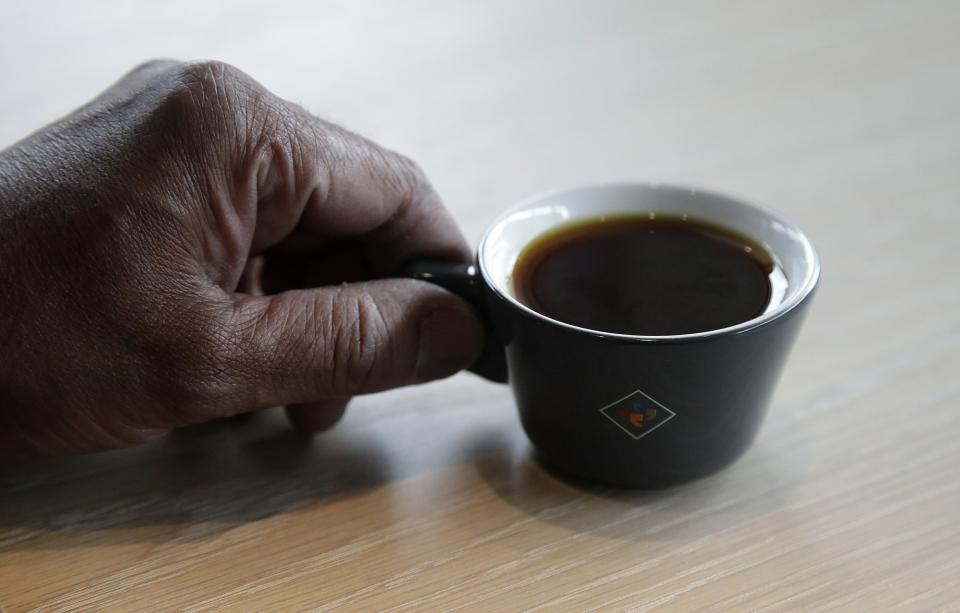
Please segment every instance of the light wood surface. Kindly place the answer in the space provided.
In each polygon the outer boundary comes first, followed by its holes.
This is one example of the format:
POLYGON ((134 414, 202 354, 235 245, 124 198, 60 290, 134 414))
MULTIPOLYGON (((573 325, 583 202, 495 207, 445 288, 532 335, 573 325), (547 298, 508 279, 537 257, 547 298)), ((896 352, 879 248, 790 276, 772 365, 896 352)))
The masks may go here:
POLYGON ((474 242, 498 210, 527 195, 550 188, 614 179, 661 179, 701 184, 766 202, 808 230, 823 257, 823 284, 758 440, 743 459, 717 475, 667 491, 635 492, 569 484, 545 472, 532 457, 507 389, 464 374, 443 382, 358 399, 340 427, 309 442, 292 437, 277 412, 185 431, 143 448, 65 460, 6 462, 0 470, 0 603, 7 610, 150 609, 541 610, 960 610, 960 92, 960 5, 954 2, 539 2, 76 3, 6 2, 0 10, 0 143, 7 144, 84 101, 132 65, 151 56, 216 57, 238 65, 280 94, 420 160, 474 242))

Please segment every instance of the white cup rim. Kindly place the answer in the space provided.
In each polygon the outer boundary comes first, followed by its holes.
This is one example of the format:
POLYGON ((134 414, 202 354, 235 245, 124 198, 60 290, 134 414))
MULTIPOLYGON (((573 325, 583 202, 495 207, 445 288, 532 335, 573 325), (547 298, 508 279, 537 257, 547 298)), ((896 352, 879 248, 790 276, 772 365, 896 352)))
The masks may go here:
POLYGON ((673 183, 624 181, 587 184, 542 192, 525 199, 504 211, 488 226, 478 245, 477 258, 479 272, 485 283, 496 295, 521 311, 548 324, 595 337, 620 341, 647 343, 678 342, 704 339, 745 333, 783 317, 805 301, 818 284, 820 275, 820 263, 818 255, 807 235, 795 224, 780 214, 747 199, 694 185, 673 183), (529 208, 533 204, 576 192, 586 192, 611 189, 639 189, 682 192, 730 201, 758 213, 792 231, 800 242, 806 267, 798 288, 777 306, 749 320, 730 326, 701 332, 673 335, 639 335, 607 332, 570 324, 547 316, 525 305, 512 295, 506 287, 491 278, 485 257, 490 238, 500 227, 514 215, 529 208))

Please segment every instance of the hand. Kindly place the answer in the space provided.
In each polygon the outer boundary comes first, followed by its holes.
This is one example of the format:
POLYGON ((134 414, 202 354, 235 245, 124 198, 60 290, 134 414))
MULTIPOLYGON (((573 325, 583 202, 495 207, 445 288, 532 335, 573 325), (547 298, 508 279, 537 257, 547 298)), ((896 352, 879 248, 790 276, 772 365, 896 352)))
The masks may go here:
POLYGON ((471 256, 457 227, 420 170, 407 159, 326 122, 271 94, 244 73, 216 61, 186 64, 163 61, 140 66, 90 104, 0 154, 0 452, 68 453, 135 444, 175 427, 275 405, 286 405, 294 423, 313 431, 335 423, 350 396, 449 376, 471 364, 480 350, 483 330, 468 306, 452 294, 417 280, 386 279, 408 260, 422 256, 464 261, 471 256))

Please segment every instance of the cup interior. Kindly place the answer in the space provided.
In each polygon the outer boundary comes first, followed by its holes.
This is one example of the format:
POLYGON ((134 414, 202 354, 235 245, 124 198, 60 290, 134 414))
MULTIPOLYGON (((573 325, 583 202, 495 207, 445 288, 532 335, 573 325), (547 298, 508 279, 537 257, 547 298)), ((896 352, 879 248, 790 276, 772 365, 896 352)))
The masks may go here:
POLYGON ((553 192, 533 197, 508 210, 493 223, 481 241, 478 253, 479 268, 486 281, 496 292, 519 308, 554 324, 604 336, 631 338, 645 340, 709 336, 714 334, 734 332, 751 328, 788 311, 814 289, 819 275, 819 263, 813 245, 795 225, 778 215, 761 207, 733 198, 696 188, 668 185, 635 183, 588 186, 553 192), (766 247, 778 262, 786 278, 786 287, 781 301, 756 318, 723 329, 668 337, 628 335, 589 330, 555 320, 534 311, 516 299, 511 290, 514 265, 523 248, 536 237, 549 229, 575 220, 596 218, 606 214, 649 213, 684 215, 729 228, 752 238, 766 247))

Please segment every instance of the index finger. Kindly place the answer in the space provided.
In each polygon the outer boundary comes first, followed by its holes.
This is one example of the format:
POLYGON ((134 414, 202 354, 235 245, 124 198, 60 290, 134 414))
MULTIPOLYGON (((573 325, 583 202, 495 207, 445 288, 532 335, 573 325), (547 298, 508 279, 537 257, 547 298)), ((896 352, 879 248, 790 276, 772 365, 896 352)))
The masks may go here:
POLYGON ((281 145, 271 147, 265 170, 258 179, 260 196, 252 250, 262 251, 285 240, 295 240, 301 249, 315 241, 319 246, 326 239, 357 238, 371 268, 381 274, 390 274, 412 258, 427 257, 464 261, 470 259, 470 249, 452 217, 420 168, 411 160, 340 127, 314 117, 302 109, 286 103, 291 111, 276 141, 281 145), (283 140, 289 141, 289 153, 284 151, 283 140))

